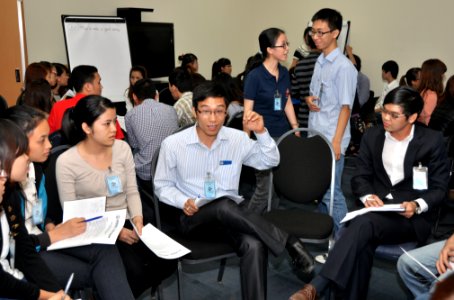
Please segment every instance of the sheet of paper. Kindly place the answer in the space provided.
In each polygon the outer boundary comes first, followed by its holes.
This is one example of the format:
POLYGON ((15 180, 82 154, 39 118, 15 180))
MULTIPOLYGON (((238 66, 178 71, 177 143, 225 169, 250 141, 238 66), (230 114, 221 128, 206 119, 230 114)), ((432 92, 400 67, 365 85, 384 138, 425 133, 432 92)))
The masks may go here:
POLYGON ((399 205, 401 204, 388 204, 378 207, 373 207, 365 208, 347 213, 346 216, 342 219, 340 223, 343 223, 353 219, 358 216, 361 215, 365 214, 369 212, 402 212, 406 210, 399 205))
POLYGON ((63 222, 76 217, 85 217, 86 219, 102 215, 104 214, 106 205, 106 196, 102 197, 98 197, 71 201, 65 201, 63 207, 63 222))
POLYGON ((121 210, 117 210, 102 213, 102 218, 97 219, 86 223, 87 227, 85 232, 77 236, 56 242, 47 248, 47 250, 53 250, 88 245, 95 243, 102 244, 115 244, 119 234, 124 225, 126 216, 126 209, 121 210))
POLYGON ((166 259, 174 259, 179 258, 191 252, 189 249, 180 244, 152 225, 148 224, 142 228, 142 234, 140 238, 145 245, 154 253, 159 257, 166 259))
POLYGON ((210 199, 197 197, 195 200, 195 203, 197 207, 201 207, 204 205, 205 205, 222 197, 226 197, 233 200, 234 201, 238 204, 242 202, 244 199, 242 196, 226 195, 222 196, 217 197, 219 198, 214 199, 210 199))

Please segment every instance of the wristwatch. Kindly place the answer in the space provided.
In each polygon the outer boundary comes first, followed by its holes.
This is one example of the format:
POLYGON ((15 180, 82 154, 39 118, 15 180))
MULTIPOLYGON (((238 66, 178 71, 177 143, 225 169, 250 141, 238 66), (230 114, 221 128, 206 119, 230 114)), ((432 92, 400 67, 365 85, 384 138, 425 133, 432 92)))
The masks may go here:
POLYGON ((415 203, 416 207, 415 214, 419 214, 418 215, 422 213, 422 210, 418 202, 416 201, 412 201, 415 203))

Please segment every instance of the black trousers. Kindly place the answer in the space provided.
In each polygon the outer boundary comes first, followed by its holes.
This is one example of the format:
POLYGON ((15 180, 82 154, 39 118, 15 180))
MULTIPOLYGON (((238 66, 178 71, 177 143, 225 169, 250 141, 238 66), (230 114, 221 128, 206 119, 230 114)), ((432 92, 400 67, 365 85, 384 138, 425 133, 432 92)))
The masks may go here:
POLYGON ((190 235, 194 231, 198 230, 202 227, 209 227, 218 226, 229 236, 233 246, 240 258, 242 298, 254 300, 266 299, 267 255, 269 249, 274 255, 278 255, 284 251, 288 235, 286 233, 256 214, 240 207, 233 200, 226 198, 220 198, 200 208, 198 212, 192 216, 187 216, 181 212, 180 221, 180 229, 182 233, 190 235))
POLYGON ((377 247, 381 244, 398 244, 416 240, 416 236, 414 228, 410 220, 396 213, 370 213, 357 217, 350 222, 340 238, 335 244, 329 255, 327 260, 322 269, 320 275, 330 280, 335 286, 336 290, 340 292, 342 299, 356 299, 360 300, 367 299, 367 295, 374 253, 377 247))
MULTIPOLYGON (((123 262, 129 284, 133 293, 136 298, 142 294, 147 289, 151 287, 157 287, 161 282, 163 280, 175 272, 177 265, 177 260, 168 260, 157 257, 142 241, 134 244, 130 245, 119 240, 117 240, 116 244, 123 262)), ((125 225, 128 229, 133 229, 128 220, 125 225)))

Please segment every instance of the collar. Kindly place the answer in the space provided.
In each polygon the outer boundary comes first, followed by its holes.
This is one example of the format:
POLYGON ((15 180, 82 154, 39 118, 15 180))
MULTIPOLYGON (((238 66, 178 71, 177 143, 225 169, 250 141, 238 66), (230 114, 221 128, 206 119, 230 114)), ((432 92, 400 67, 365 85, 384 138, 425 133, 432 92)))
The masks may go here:
POLYGON ((323 64, 327 62, 331 62, 331 63, 335 61, 337 57, 341 54, 340 49, 337 47, 326 56, 322 53, 320 55, 318 59, 318 62, 323 65, 323 64))
POLYGON ((410 134, 405 138, 404 139, 399 141, 400 140, 395 139, 389 132, 385 131, 385 138, 395 142, 409 142, 413 139, 414 135, 415 125, 413 124, 411 128, 410 134))
MULTIPOLYGON (((188 129, 188 135, 186 139, 187 140, 186 145, 197 144, 199 144, 205 146, 204 144, 200 142, 197 132, 196 128, 197 126, 197 122, 195 125, 188 129)), ((216 138, 211 148, 212 149, 222 141, 228 140, 228 137, 224 126, 222 126, 216 137, 216 138)))
MULTIPOLYGON (((275 78, 266 68, 262 62, 259 67, 261 68, 263 73, 264 73, 267 79, 271 79, 275 80, 275 78)), ((287 70, 283 67, 282 67, 280 63, 278 63, 278 67, 279 75, 278 81, 284 76, 283 69, 287 70)))

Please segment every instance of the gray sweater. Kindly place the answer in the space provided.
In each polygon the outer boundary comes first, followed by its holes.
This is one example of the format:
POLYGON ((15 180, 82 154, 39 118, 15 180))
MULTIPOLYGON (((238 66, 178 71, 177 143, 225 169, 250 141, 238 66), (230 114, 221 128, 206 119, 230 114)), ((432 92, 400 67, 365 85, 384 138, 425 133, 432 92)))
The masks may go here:
POLYGON ((113 197, 107 197, 106 202, 106 211, 117 210, 127 208, 130 218, 137 216, 142 216, 142 209, 141 202, 136 182, 135 167, 131 150, 127 143, 120 140, 116 140, 113 146, 112 153, 112 162, 110 166, 112 173, 108 170, 99 170, 94 168, 80 156, 76 145, 61 154, 56 163, 56 174, 58 189, 60 200, 63 207, 63 202, 81 199, 103 196, 107 196, 106 176, 113 174, 119 176, 123 187, 123 192, 113 197))

